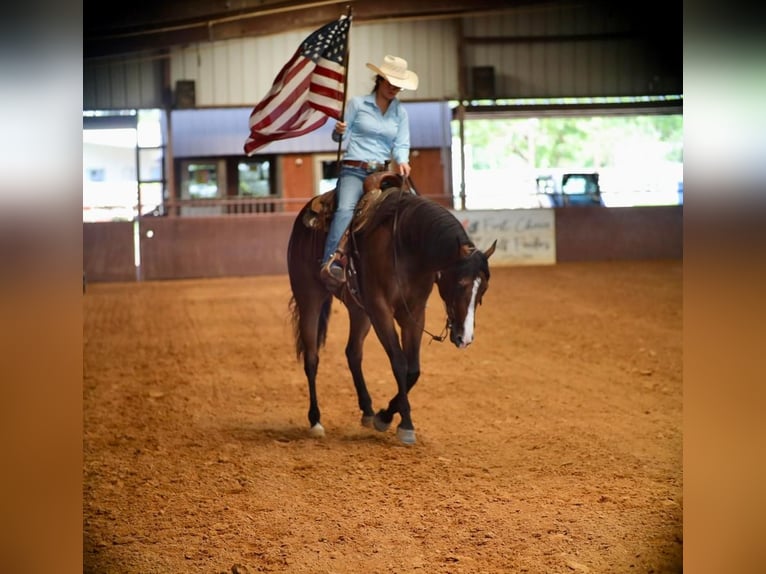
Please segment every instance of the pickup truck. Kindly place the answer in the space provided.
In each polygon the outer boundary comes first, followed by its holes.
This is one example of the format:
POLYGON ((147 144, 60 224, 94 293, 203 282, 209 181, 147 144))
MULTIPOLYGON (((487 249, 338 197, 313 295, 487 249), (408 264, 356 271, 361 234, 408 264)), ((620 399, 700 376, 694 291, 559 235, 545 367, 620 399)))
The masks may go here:
POLYGON ((580 172, 578 173, 564 173, 560 179, 552 175, 540 175, 536 179, 538 202, 542 207, 587 206, 604 206, 599 183, 599 174, 594 172, 580 172))

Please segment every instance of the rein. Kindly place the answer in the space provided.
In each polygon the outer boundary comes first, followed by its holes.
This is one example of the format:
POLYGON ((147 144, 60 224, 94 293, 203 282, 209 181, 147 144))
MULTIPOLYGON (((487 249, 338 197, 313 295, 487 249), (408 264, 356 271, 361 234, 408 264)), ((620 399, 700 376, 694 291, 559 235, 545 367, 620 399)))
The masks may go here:
MULTIPOLYGON (((394 263, 394 275, 400 292, 403 292, 402 287, 397 269, 398 255, 397 257, 396 241, 398 222, 398 218, 399 210, 397 209, 394 213, 393 227, 392 232, 393 253, 394 263)), ((442 342, 446 339, 448 332, 451 327, 451 322, 447 316, 445 326, 440 335, 434 335, 423 326, 422 332, 431 337, 431 342, 435 341, 442 342)), ((402 295, 402 301, 407 312, 412 322, 416 321, 407 303, 406 298, 402 295)), ((404 191, 404 185, 400 188, 399 197, 401 198, 404 191)), ((409 184, 407 177, 403 182, 409 184)))

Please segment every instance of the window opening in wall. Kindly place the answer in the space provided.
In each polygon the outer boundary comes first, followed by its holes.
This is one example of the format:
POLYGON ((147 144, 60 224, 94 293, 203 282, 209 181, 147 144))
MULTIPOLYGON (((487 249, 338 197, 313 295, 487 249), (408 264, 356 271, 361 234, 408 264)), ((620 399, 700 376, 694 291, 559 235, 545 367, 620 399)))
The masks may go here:
MULTIPOLYGON (((466 209, 501 209, 555 207, 563 205, 600 205, 608 207, 625 207, 649 205, 677 205, 683 203, 683 117, 679 113, 592 116, 492 117, 488 115, 464 120, 465 204, 466 209)), ((455 119, 452 123, 453 189, 460 190, 461 168, 459 122, 455 119)), ((454 206, 460 209, 460 197, 454 197, 454 206)))
POLYGON ((137 142, 139 148, 160 148, 164 145, 163 136, 163 130, 162 111, 158 109, 149 109, 147 110, 139 110, 137 117, 137 142))
POLYGON ((164 211, 163 192, 164 188, 162 183, 157 182, 151 183, 140 183, 139 186, 143 216, 151 215, 156 216, 164 215, 164 211))
POLYGON ((217 167, 216 163, 187 163, 185 176, 183 179, 185 192, 184 197, 191 199, 212 199, 220 196, 219 191, 217 167))
POLYGON ((240 161, 237 166, 238 178, 238 196, 243 197, 266 197, 274 195, 271 184, 271 176, 270 171, 271 163, 268 159, 264 161, 240 161))
POLYGON ((177 164, 180 183, 181 199, 181 206, 177 214, 184 216, 208 216, 225 214, 226 210, 222 202, 227 196, 226 159, 194 159, 192 160, 182 160, 177 164))
POLYGON ((322 171, 321 190, 322 192, 334 189, 336 187, 338 174, 337 165, 337 161, 333 160, 334 161, 322 161, 322 171))
POLYGON ((164 163, 164 139, 165 127, 163 111, 156 110, 121 110, 105 112, 83 112, 83 222, 116 221, 130 221, 136 218, 140 208, 141 216, 162 215, 166 190, 164 163))
POLYGON ((337 182, 338 171, 337 160, 337 154, 320 154, 315 157, 315 194, 320 194, 335 189, 337 182))
POLYGON ((135 218, 137 211, 136 154, 136 130, 132 128, 98 128, 83 130, 83 222, 114 221, 130 221, 135 218))

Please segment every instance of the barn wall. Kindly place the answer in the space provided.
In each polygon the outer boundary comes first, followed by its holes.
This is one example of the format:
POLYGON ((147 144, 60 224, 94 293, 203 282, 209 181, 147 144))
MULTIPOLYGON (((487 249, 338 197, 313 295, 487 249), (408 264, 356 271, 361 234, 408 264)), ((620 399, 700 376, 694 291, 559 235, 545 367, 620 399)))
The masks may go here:
POLYGON ((128 57, 119 57, 94 61, 83 61, 83 110, 140 109, 163 108, 167 102, 170 95, 166 87, 165 71, 166 67, 166 59, 150 54, 138 54, 128 57))
MULTIPOLYGON (((460 97, 495 98, 540 98, 662 95, 682 93, 682 22, 674 9, 659 13, 622 7, 618 10, 610 3, 595 0, 510 7, 498 13, 470 17, 366 23, 357 21, 351 29, 348 95, 370 92, 373 73, 364 66, 368 62, 378 63, 387 52, 405 57, 421 79, 418 91, 403 91, 399 99, 441 101, 460 97), (492 87, 477 86, 473 76, 477 68, 491 69, 492 87), (461 76, 464 72, 465 93, 461 95, 461 76)), ((162 107, 176 100, 178 81, 193 81, 194 99, 183 107, 251 107, 265 96, 279 71, 313 28, 268 35, 179 45, 160 55, 150 53, 85 62, 83 104, 84 110, 162 107)))
POLYGON ((683 206, 657 206, 650 207, 610 208, 588 207, 564 208, 555 210, 557 262, 580 261, 659 259, 681 259, 683 255, 683 206))
MULTIPOLYGON (((315 177, 313 156, 310 154, 291 154, 287 155, 283 155, 278 158, 282 180, 281 190, 285 199, 305 198, 314 193, 314 183, 315 177)), ((285 205, 285 210, 295 212, 299 211, 303 206, 305 199, 304 201, 296 202, 291 202, 285 205)))
POLYGON ((494 15, 462 19, 463 58, 467 69, 466 85, 469 96, 488 98, 536 98, 683 94, 680 22, 672 11, 660 14, 650 23, 642 13, 629 8, 617 9, 609 3, 599 2, 530 6, 494 15), (493 69, 494 89, 488 94, 474 80, 474 70, 477 66, 493 69), (658 30, 666 31, 666 35, 657 35, 658 30))
POLYGON ((412 171, 412 181, 418 193, 436 200, 439 195, 446 198, 440 203, 448 208, 452 208, 452 193, 450 189, 451 177, 450 155, 439 149, 424 149, 422 150, 412 150, 410 160, 412 171))
MULTIPOLYGON (((194 81, 197 107, 253 106, 268 93, 277 74, 313 29, 286 32, 282 34, 195 44, 176 48, 171 51, 171 86, 175 87, 178 81, 194 81)), ((399 97, 402 101, 414 99, 437 101, 457 97, 457 45, 454 22, 446 20, 375 24, 353 24, 349 44, 350 53, 347 92, 349 96, 370 92, 373 86, 374 73, 364 65, 368 62, 379 64, 384 55, 392 51, 408 60, 409 67, 419 74, 420 84, 417 91, 403 91, 399 97)))
POLYGON ((136 279, 136 271, 134 259, 134 231, 132 222, 99 222, 83 224, 83 271, 89 280, 117 282, 122 281, 132 281, 136 279))
MULTIPOLYGON (((188 218, 150 218, 141 221, 142 274, 145 280, 280 274, 286 273, 286 249, 295 213, 232 217, 188 218)), ((565 208, 555 210, 557 262, 609 260, 677 259, 683 258, 683 210, 681 205, 632 208, 565 208)), ((85 223, 83 236, 84 250, 84 268, 88 281, 119 281, 134 280, 132 223, 85 223)))
MULTIPOLYGON (((249 118, 252 108, 217 109, 176 110, 172 112, 171 132, 174 145, 173 153, 175 158, 200 157, 222 155, 243 155, 243 145, 249 133, 249 118)), ((410 118, 411 148, 449 148, 452 142, 450 128, 452 113, 448 102, 412 102, 404 104, 410 118)), ((337 144, 331 137, 335 124, 331 119, 318 129, 298 137, 274 141, 257 151, 256 155, 300 153, 337 153, 337 144)))
POLYGON ((141 224, 142 276, 147 280, 210 277, 263 275, 286 273, 286 247, 294 215, 282 214, 262 214, 257 216, 144 219, 141 224), (151 238, 146 234, 151 231, 151 238))
MULTIPOLYGON (((348 95, 370 92, 373 73, 364 66, 368 62, 378 63, 396 45, 396 53, 406 58, 421 80, 417 91, 402 91, 401 101, 460 99, 461 62, 465 67, 466 96, 480 98, 533 98, 658 95, 683 93, 677 46, 662 46, 635 22, 629 20, 629 11, 610 11, 601 3, 592 3, 578 6, 538 6, 485 16, 452 19, 366 24, 355 24, 351 33, 348 95), (477 68, 491 68, 491 87, 478 86, 474 75, 477 68)), ((252 105, 261 100, 269 90, 274 77, 311 30, 275 35, 196 44, 174 49, 171 53, 171 81, 190 80, 196 84, 197 107, 252 105)))

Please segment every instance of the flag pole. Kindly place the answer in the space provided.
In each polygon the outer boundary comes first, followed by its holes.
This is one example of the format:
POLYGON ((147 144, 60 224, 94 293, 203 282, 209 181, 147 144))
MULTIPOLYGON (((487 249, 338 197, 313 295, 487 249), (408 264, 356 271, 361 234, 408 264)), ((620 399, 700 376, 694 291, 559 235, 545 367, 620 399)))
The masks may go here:
MULTIPOLYGON (((347 5, 347 17, 349 21, 348 35, 345 48, 344 61, 346 68, 346 72, 344 76, 343 92, 342 109, 341 107, 340 121, 343 121, 345 116, 347 86, 350 69, 350 36, 352 21, 352 5, 347 5)), ((336 174, 339 178, 341 169, 341 161, 343 137, 338 140, 338 145, 336 161, 336 174)))

